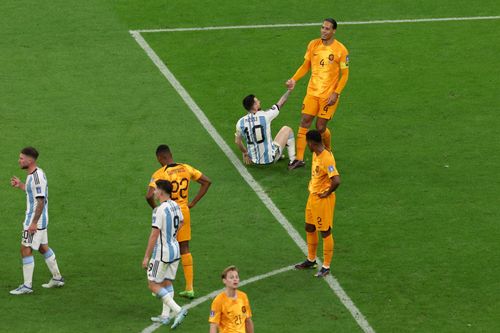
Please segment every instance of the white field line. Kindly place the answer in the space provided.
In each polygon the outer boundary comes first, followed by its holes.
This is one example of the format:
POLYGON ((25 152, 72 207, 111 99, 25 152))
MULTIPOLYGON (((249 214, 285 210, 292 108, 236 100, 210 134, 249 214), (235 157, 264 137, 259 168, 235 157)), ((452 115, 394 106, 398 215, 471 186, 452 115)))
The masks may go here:
MULTIPOLYGON (((130 32, 146 33, 169 32, 203 31, 218 30, 249 29, 255 29, 296 27, 319 26, 321 22, 315 23, 302 23, 280 24, 254 25, 228 26, 215 26, 201 27, 179 28, 169 28, 149 29, 131 30, 130 32)), ((473 17, 459 17, 437 18, 406 19, 384 20, 356 21, 337 22, 340 25, 360 25, 379 24, 402 23, 411 23, 432 22, 455 21, 484 20, 493 20, 500 19, 500 16, 477 16, 473 17)))
MULTIPOLYGON (((248 171, 241 161, 235 154, 214 127, 204 113, 181 84, 144 39, 139 32, 131 32, 132 36, 146 53, 160 71, 182 98, 209 134, 228 158, 243 178, 255 192, 275 218, 282 226, 299 248, 307 255, 307 247, 305 242, 296 230, 278 208, 260 185, 248 171)), ((375 332, 363 315, 345 292, 333 275, 330 275, 326 280, 328 284, 343 304, 348 310, 361 328, 366 333, 370 333, 375 332)))
MULTIPOLYGON (((249 279, 240 282, 239 287, 268 278, 269 277, 292 270, 295 267, 291 266, 287 266, 280 269, 275 270, 261 275, 255 276, 249 279)), ((219 289, 208 294, 202 297, 198 298, 192 302, 182 307, 189 310, 207 301, 216 297, 220 293, 225 289, 219 289)), ((141 333, 151 333, 162 326, 158 323, 154 323, 144 329, 141 333)))

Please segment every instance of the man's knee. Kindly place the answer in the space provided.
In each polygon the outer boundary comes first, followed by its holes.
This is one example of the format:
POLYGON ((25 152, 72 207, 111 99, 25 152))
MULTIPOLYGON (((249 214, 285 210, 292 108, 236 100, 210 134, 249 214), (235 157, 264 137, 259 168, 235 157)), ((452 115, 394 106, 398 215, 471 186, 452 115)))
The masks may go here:
POLYGON ((327 121, 326 119, 318 118, 316 122, 316 128, 319 132, 323 133, 326 130, 327 126, 327 121))
POLYGON ((181 254, 185 254, 189 253, 189 241, 183 241, 179 243, 180 252, 181 254))
POLYGON ((321 231, 322 238, 326 238, 326 237, 330 236, 331 232, 331 228, 329 228, 329 229, 325 231, 321 231))
POLYGON ((300 126, 304 128, 309 128, 311 125, 314 118, 315 117, 309 116, 311 115, 302 114, 300 126))
POLYGON ((305 227, 306 232, 315 232, 316 230, 316 229, 315 225, 314 225, 307 223, 306 222, 305 227))

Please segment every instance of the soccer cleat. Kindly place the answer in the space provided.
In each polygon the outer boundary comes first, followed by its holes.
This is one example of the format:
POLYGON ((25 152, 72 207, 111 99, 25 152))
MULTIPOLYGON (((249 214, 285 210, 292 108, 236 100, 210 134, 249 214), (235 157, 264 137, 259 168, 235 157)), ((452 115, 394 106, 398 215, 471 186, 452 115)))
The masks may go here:
POLYGON ((305 166, 305 162, 300 160, 294 160, 294 161, 289 163, 288 165, 288 169, 291 170, 292 170, 303 167, 305 166))
POLYGON ((309 269, 313 269, 317 267, 317 265, 316 260, 312 261, 312 262, 307 259, 303 262, 295 265, 295 268, 301 270, 309 269))
POLYGON ((64 283, 64 278, 61 277, 60 279, 56 279, 52 278, 48 283, 44 284, 42 284, 42 287, 47 288, 58 288, 64 286, 65 282, 64 283))
POLYGON ((13 290, 10 291, 10 294, 15 295, 28 294, 33 292, 33 289, 26 286, 27 285, 22 284, 17 288, 13 290))
POLYGON ((184 290, 186 291, 179 292, 179 296, 191 299, 195 298, 195 295, 194 290, 184 290))
POLYGON ((167 325, 170 321, 171 319, 169 317, 165 317, 160 315, 161 316, 151 317, 151 321, 156 322, 154 323, 159 323, 163 325, 167 325))
POLYGON ((187 315, 188 314, 188 310, 186 309, 181 309, 179 313, 176 316, 173 324, 171 327, 171 329, 174 329, 178 327, 182 322, 187 315))
POLYGON ((321 277, 323 277, 327 276, 330 272, 330 268, 321 267, 321 268, 314 276, 319 278, 321 277))

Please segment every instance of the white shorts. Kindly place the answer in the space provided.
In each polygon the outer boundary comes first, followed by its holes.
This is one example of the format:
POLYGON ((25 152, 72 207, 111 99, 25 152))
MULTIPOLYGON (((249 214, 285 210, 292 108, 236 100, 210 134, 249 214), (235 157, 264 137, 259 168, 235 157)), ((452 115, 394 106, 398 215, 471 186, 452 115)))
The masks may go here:
POLYGON ((40 246, 44 244, 48 244, 48 241, 47 228, 46 228, 42 230, 37 230, 35 234, 30 234, 27 229, 23 230, 22 234, 21 245, 26 247, 30 247, 34 250, 38 250, 40 246))
POLYGON ((178 267, 179 260, 174 261, 170 263, 165 263, 159 260, 151 259, 148 265, 147 274, 148 280, 157 283, 161 283, 166 280, 171 280, 172 282, 175 278, 178 267))
POLYGON ((280 159, 283 152, 281 146, 277 143, 273 141, 272 144, 272 162, 275 163, 280 159))

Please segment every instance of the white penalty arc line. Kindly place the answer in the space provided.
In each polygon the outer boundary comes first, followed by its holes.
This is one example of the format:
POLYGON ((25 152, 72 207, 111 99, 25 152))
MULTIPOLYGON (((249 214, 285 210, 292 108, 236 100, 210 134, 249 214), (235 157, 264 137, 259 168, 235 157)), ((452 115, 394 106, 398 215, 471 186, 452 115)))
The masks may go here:
MULTIPOLYGON (((201 109, 189 94, 141 35, 139 32, 131 32, 132 36, 145 52, 176 91, 182 98, 209 134, 231 162, 251 188, 257 195, 276 219, 282 226, 299 248, 307 255, 307 247, 306 243, 299 234, 266 193, 260 184, 256 181, 243 164, 224 140, 201 109)), ((357 323, 365 333, 373 333, 375 332, 363 315, 350 298, 333 275, 329 275, 325 280, 346 308, 351 314, 357 323)))
MULTIPOLYGON (((267 273, 252 277, 239 283, 239 287, 241 287, 249 284, 255 282, 268 278, 272 276, 286 272, 291 270, 295 267, 291 266, 287 266, 280 269, 275 270, 267 273)), ((220 293, 224 291, 224 289, 219 289, 208 294, 202 297, 198 298, 192 302, 182 307, 185 309, 191 309, 207 301, 216 297, 220 293)), ((162 325, 158 323, 154 323, 144 329, 141 333, 151 333, 162 326, 162 325)))
MULTIPOLYGON (((137 30, 132 30, 129 32, 147 33, 170 32, 208 31, 219 30, 250 29, 281 28, 286 28, 314 26, 319 26, 322 22, 318 22, 314 23, 301 23, 279 24, 248 25, 232 26, 216 26, 200 27, 178 28, 141 29, 137 30)), ((338 22, 339 25, 361 25, 401 23, 411 23, 434 22, 459 21, 482 20, 495 20, 500 19, 500 16, 477 16, 473 17, 458 17, 436 18, 406 19, 382 20, 356 21, 352 21, 338 22)))

